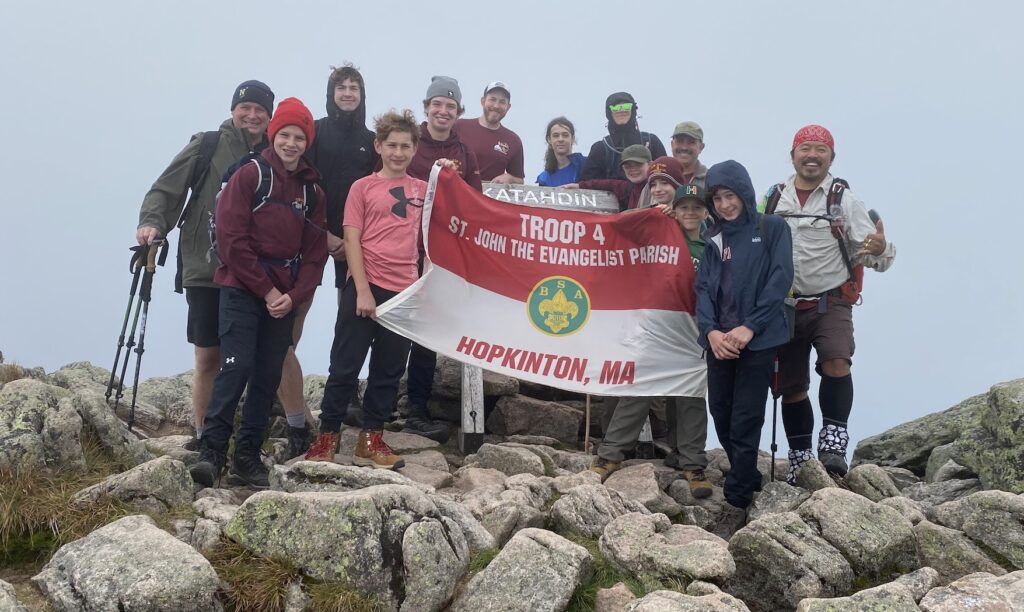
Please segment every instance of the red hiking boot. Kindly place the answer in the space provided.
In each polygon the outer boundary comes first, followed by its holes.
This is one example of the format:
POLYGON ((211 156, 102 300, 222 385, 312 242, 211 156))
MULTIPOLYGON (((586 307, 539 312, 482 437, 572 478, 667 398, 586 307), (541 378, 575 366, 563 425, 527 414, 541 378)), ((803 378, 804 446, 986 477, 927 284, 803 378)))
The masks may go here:
POLYGON ((313 461, 318 461, 333 462, 340 445, 340 432, 321 432, 304 456, 304 460, 313 461))

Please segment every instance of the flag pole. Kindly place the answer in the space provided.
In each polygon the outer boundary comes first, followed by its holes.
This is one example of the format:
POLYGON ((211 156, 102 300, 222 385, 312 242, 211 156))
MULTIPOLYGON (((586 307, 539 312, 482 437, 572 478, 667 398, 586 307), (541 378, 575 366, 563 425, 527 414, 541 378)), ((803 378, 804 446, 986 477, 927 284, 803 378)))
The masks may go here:
POLYGON ((586 394, 585 413, 585 432, 584 449, 586 454, 591 454, 590 442, 591 404, 591 398, 590 394, 586 394))

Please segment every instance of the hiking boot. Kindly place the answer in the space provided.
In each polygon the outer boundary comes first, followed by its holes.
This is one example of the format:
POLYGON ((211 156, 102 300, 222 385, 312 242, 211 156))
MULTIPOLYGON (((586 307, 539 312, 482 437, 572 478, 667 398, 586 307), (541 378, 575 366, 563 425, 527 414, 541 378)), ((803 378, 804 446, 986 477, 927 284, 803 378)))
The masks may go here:
POLYGON ((691 494, 695 498, 701 499, 710 497, 712 494, 712 485, 706 476, 704 470, 699 468, 691 470, 682 470, 683 477, 688 481, 691 494))
POLYGON ((616 471, 621 467, 621 463, 608 460, 602 457, 598 457, 590 470, 600 476, 602 482, 604 482, 610 474, 616 471))
POLYGON ((818 458, 829 474, 837 476, 841 478, 845 477, 849 469, 845 455, 843 455, 829 451, 819 451, 818 458))
POLYGON ((663 465, 676 469, 682 469, 681 458, 680 454, 675 450, 671 450, 666 456, 663 461, 663 465))
POLYGON ((728 502, 724 504, 711 529, 712 533, 726 540, 730 539, 735 532, 742 528, 746 524, 747 514, 747 508, 742 508, 734 506, 728 502))
POLYGON ((818 451, 818 459, 830 474, 834 474, 840 477, 845 477, 849 469, 845 456, 849 440, 847 427, 833 424, 825 424, 819 432, 818 451))
POLYGON ((215 483, 220 479, 226 462, 225 453, 209 448, 200 445, 200 457, 198 461, 190 467, 190 474, 194 482, 209 487, 213 487, 215 483))
POLYGON ((808 449, 790 449, 788 454, 789 462, 789 468, 786 479, 786 482, 791 485, 796 486, 796 477, 797 473, 802 466, 813 458, 813 453, 808 449))
POLYGON ((183 445, 183 449, 189 451, 196 451, 200 450, 200 441, 198 437, 193 436, 183 445))
POLYGON ((371 467, 377 469, 396 469, 404 467, 404 460, 391 449, 383 440, 383 431, 360 431, 353 457, 353 463, 358 466, 371 467))
POLYGON ((256 489, 267 489, 269 485, 269 471, 263 463, 258 450, 241 448, 236 446, 228 479, 229 484, 247 486, 256 489))
POLYGON ((310 445, 309 438, 309 429, 306 427, 296 427, 288 426, 288 450, 287 459, 289 460, 303 454, 308 450, 310 445))
POLYGON ((305 454, 304 460, 311 461, 316 461, 333 462, 340 446, 340 432, 321 432, 305 454))
POLYGON ((411 433, 422 436, 442 444, 448 441, 451 434, 451 430, 445 422, 432 419, 428 416, 410 416, 405 422, 402 432, 407 433, 411 433))

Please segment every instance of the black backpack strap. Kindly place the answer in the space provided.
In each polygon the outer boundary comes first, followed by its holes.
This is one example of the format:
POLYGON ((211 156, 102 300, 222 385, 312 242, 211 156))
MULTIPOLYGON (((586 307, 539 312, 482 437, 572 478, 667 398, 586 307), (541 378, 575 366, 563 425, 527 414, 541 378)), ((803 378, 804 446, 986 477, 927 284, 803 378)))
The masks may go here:
POLYGON ((273 171, 266 159, 260 155, 250 160, 256 165, 258 172, 258 183, 254 195, 252 205, 252 210, 256 211, 266 203, 272 192, 273 188, 273 171))
POLYGON ((765 209, 762 214, 774 214, 783 193, 785 186, 782 182, 774 185, 770 190, 768 196, 765 209))
MULTIPOLYGON (((845 180, 841 178, 834 178, 827 195, 826 204, 827 213, 833 217, 833 206, 841 206, 842 197, 845 190, 849 189, 849 183, 845 180)), ((849 273, 851 280, 855 280, 855 275, 853 263, 846 245, 845 235, 839 228, 833 225, 833 235, 836 237, 841 255, 849 273)))
POLYGON ((220 131, 209 131, 203 133, 200 139, 199 148, 194 160, 188 184, 190 192, 189 197, 175 226, 180 228, 187 217, 188 213, 197 197, 199 191, 209 174, 213 156, 219 143, 220 131))

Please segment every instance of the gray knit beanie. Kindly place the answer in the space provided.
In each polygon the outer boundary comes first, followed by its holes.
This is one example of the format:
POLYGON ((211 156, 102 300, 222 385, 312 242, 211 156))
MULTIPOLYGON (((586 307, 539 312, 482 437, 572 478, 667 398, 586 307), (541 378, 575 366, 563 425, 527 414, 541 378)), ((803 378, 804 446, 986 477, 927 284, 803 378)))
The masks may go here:
POLYGON ((456 79, 445 76, 433 76, 430 85, 427 90, 426 96, 424 100, 424 104, 429 104, 430 100, 436 97, 447 97, 453 99, 462 109, 462 94, 458 83, 456 79))

